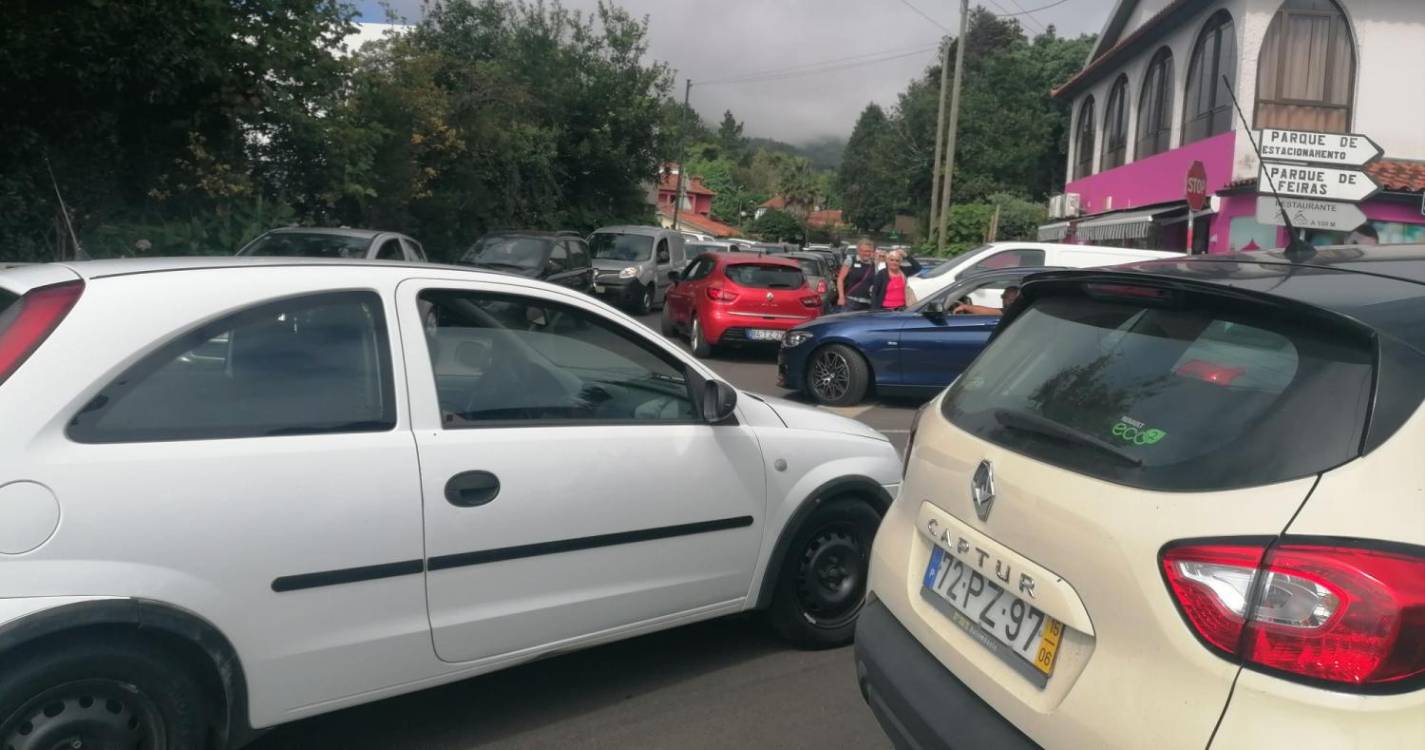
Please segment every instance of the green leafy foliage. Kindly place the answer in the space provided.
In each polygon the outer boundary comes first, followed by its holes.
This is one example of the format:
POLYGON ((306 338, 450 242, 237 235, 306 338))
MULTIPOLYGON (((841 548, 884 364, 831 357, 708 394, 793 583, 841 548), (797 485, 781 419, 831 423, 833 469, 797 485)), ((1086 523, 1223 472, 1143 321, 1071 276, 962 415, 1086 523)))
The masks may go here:
POLYGON ((845 218, 853 226, 865 232, 877 231, 894 221, 898 197, 904 193, 901 173, 896 167, 896 139, 890 120, 878 105, 871 104, 862 112, 849 139, 839 174, 839 183, 844 201, 845 218))
POLYGON ((749 227, 753 233, 767 241, 805 243, 807 234, 806 228, 803 222, 795 216, 787 212, 776 210, 768 210, 749 227))

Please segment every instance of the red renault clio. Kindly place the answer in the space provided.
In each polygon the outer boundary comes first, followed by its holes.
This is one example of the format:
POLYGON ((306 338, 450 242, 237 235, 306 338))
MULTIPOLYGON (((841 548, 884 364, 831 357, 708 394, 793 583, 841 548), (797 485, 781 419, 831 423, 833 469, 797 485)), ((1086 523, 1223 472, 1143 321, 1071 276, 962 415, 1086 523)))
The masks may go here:
POLYGON ((779 343, 788 329, 819 316, 823 299, 808 283, 796 261, 758 254, 713 252, 701 255, 692 261, 681 275, 673 274, 674 285, 667 294, 661 325, 664 334, 670 336, 684 332, 688 335, 693 353, 700 357, 710 356, 714 347, 727 344, 779 343))

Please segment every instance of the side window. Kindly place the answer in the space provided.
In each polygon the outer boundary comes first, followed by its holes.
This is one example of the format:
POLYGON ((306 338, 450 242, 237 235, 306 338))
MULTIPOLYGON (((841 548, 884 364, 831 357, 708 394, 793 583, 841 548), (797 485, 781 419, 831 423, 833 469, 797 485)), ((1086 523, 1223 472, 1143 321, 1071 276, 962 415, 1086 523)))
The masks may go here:
POLYGON ((657 245, 656 257, 658 265, 671 263, 671 256, 667 240, 660 240, 657 245))
POLYGON ((419 295, 423 310, 428 307, 426 333, 445 428, 530 425, 556 423, 604 423, 693 422, 696 415, 684 366, 637 335, 591 312, 560 304, 516 296, 453 290, 429 290, 419 295))
POLYGON ((589 267, 591 263, 587 247, 583 241, 577 240, 566 240, 569 251, 570 261, 569 266, 573 269, 585 269, 589 267))
POLYGON ((551 273, 559 273, 568 270, 570 266, 569 252, 563 242, 553 242, 548 260, 549 269, 551 273))
POLYGON ((711 257, 704 256, 696 260, 689 270, 687 280, 698 280, 707 277, 712 271, 715 265, 715 261, 711 257))
POLYGON ((247 309, 182 334, 129 369, 103 388, 67 427, 70 438, 80 443, 105 443, 194 440, 390 430, 395 425, 395 403, 387 331, 379 295, 371 292, 339 292, 288 299, 247 309))
POLYGON ((375 257, 380 260, 405 260, 405 254, 398 238, 392 238, 384 241, 380 246, 375 257))
POLYGON ((973 268, 974 272, 997 269, 1044 265, 1045 259, 1045 253, 1042 249, 1025 249, 1006 250, 992 255, 977 263, 973 268))
POLYGON ((956 284, 932 298, 948 308, 960 303, 975 304, 989 307, 1002 308, 1002 296, 1005 289, 1012 283, 1017 285, 1021 281, 1000 278, 973 283, 956 284))

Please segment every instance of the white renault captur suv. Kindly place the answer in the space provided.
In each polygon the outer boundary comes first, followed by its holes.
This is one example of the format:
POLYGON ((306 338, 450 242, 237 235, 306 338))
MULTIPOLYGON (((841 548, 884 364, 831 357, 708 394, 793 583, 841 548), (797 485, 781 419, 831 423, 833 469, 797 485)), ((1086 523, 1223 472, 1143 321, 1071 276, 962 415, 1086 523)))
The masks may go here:
POLYGON ((859 679, 867 700, 898 746, 929 748, 1425 748, 1425 354, 1425 247, 1323 249, 1306 258, 1273 252, 1146 262, 1114 269, 1056 272, 1032 276, 986 351, 918 418, 901 493, 881 526, 873 548, 869 602, 859 618, 856 646, 859 679))
POLYGON ((367 262, 226 258, 36 265, 0 272, 0 748, 185 748, 242 745, 254 729, 467 677, 546 655, 734 612, 765 608, 780 634, 811 647, 847 642, 862 603, 870 540, 899 483, 901 465, 888 441, 862 424, 800 406, 740 393, 650 330, 594 299, 543 283, 462 269, 367 262))

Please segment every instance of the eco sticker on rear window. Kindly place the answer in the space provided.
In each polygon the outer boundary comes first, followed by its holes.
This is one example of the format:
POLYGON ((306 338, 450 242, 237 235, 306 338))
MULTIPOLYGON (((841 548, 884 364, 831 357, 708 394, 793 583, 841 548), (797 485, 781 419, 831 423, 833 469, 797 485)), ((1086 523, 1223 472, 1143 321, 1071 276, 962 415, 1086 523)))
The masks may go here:
POLYGON ((1148 428, 1141 422, 1125 416, 1111 428, 1113 435, 1122 439, 1127 442, 1139 445, 1152 445, 1158 443, 1168 434, 1160 429, 1148 428))

